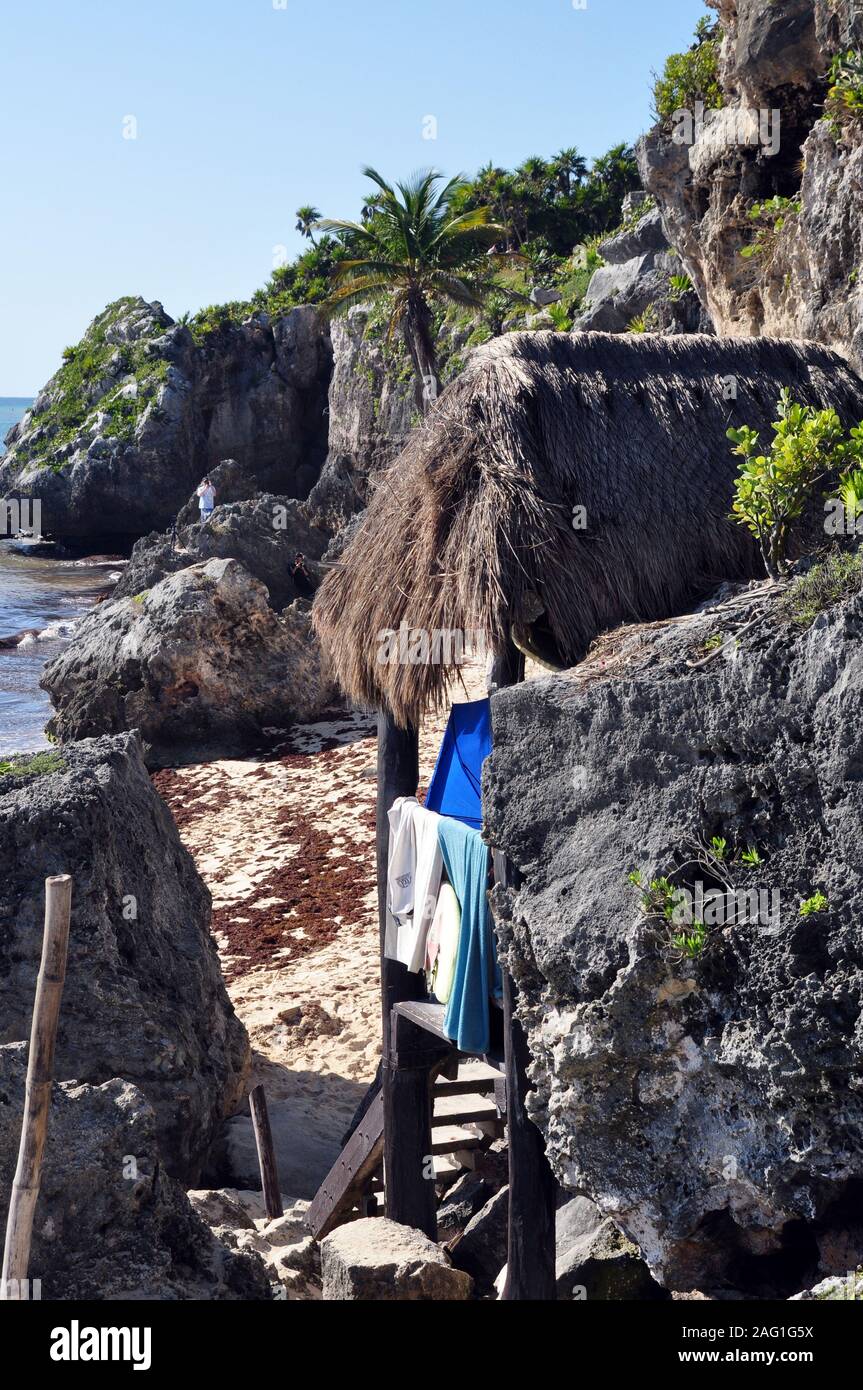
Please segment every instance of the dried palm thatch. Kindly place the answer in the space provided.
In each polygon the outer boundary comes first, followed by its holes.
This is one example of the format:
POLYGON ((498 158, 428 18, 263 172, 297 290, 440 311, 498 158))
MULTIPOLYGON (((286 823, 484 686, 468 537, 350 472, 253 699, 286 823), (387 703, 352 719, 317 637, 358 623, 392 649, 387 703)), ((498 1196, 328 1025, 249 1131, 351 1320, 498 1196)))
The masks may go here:
POLYGON ((580 660, 594 636, 622 622, 653 620, 683 611, 722 580, 763 576, 754 541, 729 516, 737 464, 726 436, 728 426, 749 423, 769 436, 779 391, 787 385, 802 402, 836 408, 846 425, 863 417, 863 383, 838 356, 820 345, 779 340, 538 333, 502 337, 480 348, 393 465, 380 475, 362 524, 315 599, 315 623, 347 695, 362 706, 388 708, 403 725, 442 705, 458 669, 431 661, 414 664, 381 660, 383 634, 404 625, 427 632, 480 631, 493 650, 511 628, 527 627, 539 615, 562 665, 580 660), (587 529, 573 529, 574 507, 586 507, 587 529))

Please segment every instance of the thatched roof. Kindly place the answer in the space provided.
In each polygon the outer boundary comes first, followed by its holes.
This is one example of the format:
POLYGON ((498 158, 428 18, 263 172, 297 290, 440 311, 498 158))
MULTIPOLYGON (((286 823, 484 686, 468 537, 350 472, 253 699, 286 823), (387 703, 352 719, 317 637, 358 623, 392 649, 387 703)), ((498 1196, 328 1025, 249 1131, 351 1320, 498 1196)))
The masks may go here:
POLYGON ((596 634, 623 621, 650 620, 680 612, 724 578, 749 578, 763 573, 752 539, 728 517, 738 462, 725 435, 729 425, 752 424, 769 440, 779 389, 785 385, 804 403, 834 406, 847 424, 863 418, 863 383, 839 357, 820 345, 779 340, 549 333, 504 336, 479 349, 392 466, 381 474, 362 524, 316 598, 315 621, 347 696, 368 707, 389 707, 403 724, 444 703, 456 670, 431 663, 414 665, 380 661, 382 633, 406 623, 414 629, 480 631, 494 648, 512 626, 526 627, 542 607, 547 636, 565 665, 579 660, 596 634), (587 530, 573 530, 573 507, 586 507, 587 530), (728 398, 733 376, 737 399, 728 398))

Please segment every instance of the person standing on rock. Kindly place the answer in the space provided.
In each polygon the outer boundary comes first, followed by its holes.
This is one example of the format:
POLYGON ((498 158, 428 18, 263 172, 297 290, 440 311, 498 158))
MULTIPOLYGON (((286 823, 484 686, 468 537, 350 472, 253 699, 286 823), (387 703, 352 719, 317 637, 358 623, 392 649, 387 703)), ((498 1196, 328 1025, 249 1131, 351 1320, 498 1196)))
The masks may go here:
POLYGON ((315 581, 306 566, 305 558, 302 553, 297 553, 291 571, 291 575, 297 594, 304 598, 313 599, 316 587, 315 581))
POLYGON ((215 502, 216 492, 209 478, 206 476, 196 491, 199 501, 200 520, 202 525, 206 522, 213 512, 215 502))

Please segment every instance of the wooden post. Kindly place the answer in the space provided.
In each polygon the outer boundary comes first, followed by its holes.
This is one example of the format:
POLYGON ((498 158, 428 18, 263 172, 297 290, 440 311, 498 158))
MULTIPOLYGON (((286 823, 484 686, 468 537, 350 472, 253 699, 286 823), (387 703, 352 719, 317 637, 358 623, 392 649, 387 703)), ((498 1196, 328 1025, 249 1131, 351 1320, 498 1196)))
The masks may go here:
POLYGON ((391 1023, 391 1051, 384 1079, 385 1209, 389 1219, 422 1231, 432 1240, 437 1240, 437 1202, 432 1156, 432 1084, 438 1068, 451 1052, 450 1048, 410 1021, 394 1013, 391 1023))
POLYGON ((400 962, 386 958, 384 953, 387 919, 387 879, 389 848, 389 829, 388 812, 397 798, 416 795, 419 780, 418 759, 418 734, 415 728, 406 730, 399 728, 391 714, 382 711, 378 717, 377 817, 376 841, 381 971, 383 1058, 384 1069, 390 1050, 390 1025, 392 1009, 395 1003, 422 998, 424 994, 424 978, 421 973, 412 973, 400 962))
MULTIPOLYGON (((527 1071, 530 1055, 525 1032, 515 1013, 515 987, 509 972, 503 971, 504 1028, 509 1186, 508 1255, 507 1275, 502 1297, 503 1301, 554 1300, 556 1295, 555 1256, 557 1182, 548 1163, 543 1136, 527 1115, 526 1097, 529 1086, 527 1071)), ((524 680, 524 657, 508 638, 495 655, 489 679, 490 693, 524 680)), ((511 886, 518 886, 516 876, 501 854, 494 855, 499 879, 511 886)))
POLYGON ((555 1253, 557 1183, 547 1158, 543 1136, 528 1116, 525 1103, 528 1086, 527 1067, 530 1057, 524 1030, 514 1012, 514 985, 509 973, 503 973, 509 1188, 508 1262, 502 1300, 507 1301, 541 1300, 552 1301, 556 1298, 555 1253))
POLYGON ((71 910, 72 878, 66 874, 47 878, 44 933, 41 961, 37 982, 29 1049, 24 1113, 18 1159, 8 1214, 0 1290, 0 1299, 19 1300, 21 1285, 27 1280, 34 1213, 40 1189, 42 1163, 47 1132, 53 1082, 54 1056, 58 1019, 65 975, 71 910))
POLYGON ((258 1156, 266 1214, 271 1221, 284 1215, 273 1140, 263 1084, 258 1084, 250 1091, 249 1100, 258 1156))
MULTIPOLYGON (((402 963, 385 957, 385 944, 387 925, 387 883, 389 848, 389 810, 397 798, 416 794, 419 778, 417 729, 400 729, 390 712, 381 711, 378 716, 377 815, 376 843, 379 914, 382 1032, 381 1074, 384 1100, 384 1160, 386 1213, 393 1219, 411 1225, 415 1214, 428 1226, 427 1210, 423 1207, 417 1214, 413 1199, 400 1200, 400 1174, 404 1171, 402 1149, 405 1141, 411 1146, 410 1135, 402 1132, 401 1121, 417 1098, 407 1077, 397 1075, 393 1031, 393 1008, 396 1003, 421 998, 424 991, 424 976, 409 972, 402 963)), ((419 1107, 421 1116, 425 1103, 420 1096, 419 1107)))

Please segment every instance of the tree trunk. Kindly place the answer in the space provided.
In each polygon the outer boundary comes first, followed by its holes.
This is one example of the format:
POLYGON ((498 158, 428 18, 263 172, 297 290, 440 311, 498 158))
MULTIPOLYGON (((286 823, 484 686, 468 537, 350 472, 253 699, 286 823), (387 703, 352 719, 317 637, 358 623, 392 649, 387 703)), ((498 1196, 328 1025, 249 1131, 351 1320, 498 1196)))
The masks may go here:
POLYGON ((432 318, 429 306, 421 294, 417 293, 410 298, 404 325, 404 335, 414 367, 418 382, 417 404, 423 416, 427 415, 440 393, 440 384, 437 359, 432 336, 432 318))

